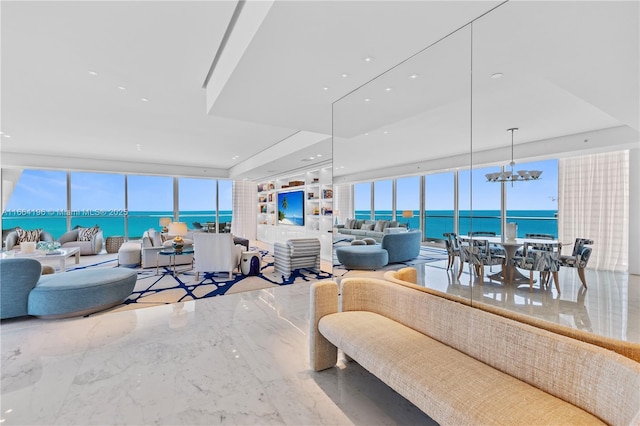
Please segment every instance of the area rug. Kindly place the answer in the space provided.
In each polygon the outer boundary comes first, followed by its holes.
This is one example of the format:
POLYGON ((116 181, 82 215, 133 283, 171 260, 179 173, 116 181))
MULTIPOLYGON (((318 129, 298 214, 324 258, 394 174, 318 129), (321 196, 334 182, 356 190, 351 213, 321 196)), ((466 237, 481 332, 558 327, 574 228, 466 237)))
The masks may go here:
MULTIPOLYGON (((301 269, 293 272, 291 276, 285 278, 282 274, 275 274, 273 254, 268 251, 253 247, 251 251, 259 251, 261 258, 261 266, 260 273, 255 276, 246 276, 236 271, 230 280, 228 273, 201 273, 198 280, 194 271, 187 265, 178 265, 176 269, 178 273, 174 277, 172 267, 160 267, 156 274, 156 268, 136 269, 138 276, 133 292, 121 305, 114 308, 110 311, 128 310, 157 305, 176 303, 249 291, 303 283, 309 283, 332 278, 332 273, 324 271, 317 272, 310 269, 301 269)), ((81 269, 99 267, 117 267, 117 259, 109 259, 91 264, 79 266, 72 269, 81 269)))

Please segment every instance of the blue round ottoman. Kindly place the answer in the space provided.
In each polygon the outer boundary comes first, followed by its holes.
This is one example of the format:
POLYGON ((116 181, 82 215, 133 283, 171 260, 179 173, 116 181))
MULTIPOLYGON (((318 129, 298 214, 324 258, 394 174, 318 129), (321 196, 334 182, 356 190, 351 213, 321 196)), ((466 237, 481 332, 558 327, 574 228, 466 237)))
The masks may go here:
POLYGON ((132 293, 137 279, 137 272, 129 269, 111 268, 97 268, 80 270, 42 276, 29 294, 27 311, 29 315, 52 319, 86 315, 118 305, 132 293))
POLYGON ((372 270, 379 269, 388 264, 388 252, 379 246, 367 245, 358 245, 356 246, 343 246, 336 248, 336 253, 338 261, 343 264, 346 269, 355 269, 372 270))

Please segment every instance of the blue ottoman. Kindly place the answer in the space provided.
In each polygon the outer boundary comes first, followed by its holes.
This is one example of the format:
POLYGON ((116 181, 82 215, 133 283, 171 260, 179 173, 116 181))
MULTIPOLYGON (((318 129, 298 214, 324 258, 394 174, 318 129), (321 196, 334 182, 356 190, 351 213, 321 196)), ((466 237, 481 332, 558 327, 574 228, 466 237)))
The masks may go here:
POLYGON ((27 311, 29 315, 52 319, 86 315, 118 305, 132 293, 137 279, 137 272, 129 269, 111 268, 95 268, 61 273, 42 276, 29 294, 27 311))
POLYGON ((388 264, 388 252, 377 245, 358 245, 354 246, 344 246, 336 248, 336 253, 338 261, 343 264, 346 269, 355 269, 372 270, 379 269, 388 264))

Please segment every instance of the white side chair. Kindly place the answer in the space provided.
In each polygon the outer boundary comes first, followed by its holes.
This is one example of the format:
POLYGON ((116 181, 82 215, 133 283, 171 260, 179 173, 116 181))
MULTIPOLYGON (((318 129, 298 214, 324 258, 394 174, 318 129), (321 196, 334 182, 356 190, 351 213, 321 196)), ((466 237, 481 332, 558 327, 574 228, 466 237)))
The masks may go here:
POLYGON ((194 247, 194 267, 196 274, 196 281, 199 280, 200 273, 211 272, 228 272, 230 280, 233 278, 233 271, 239 267, 241 255, 245 247, 241 245, 234 245, 233 241, 232 234, 198 233, 193 233, 194 247))

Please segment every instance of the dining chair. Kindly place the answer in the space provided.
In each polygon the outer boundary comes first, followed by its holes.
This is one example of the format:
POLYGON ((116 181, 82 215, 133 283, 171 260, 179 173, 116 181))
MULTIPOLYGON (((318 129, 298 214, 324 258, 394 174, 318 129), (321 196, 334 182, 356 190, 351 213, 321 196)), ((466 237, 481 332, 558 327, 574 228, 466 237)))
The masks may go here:
POLYGON ((484 275, 484 266, 503 265, 507 256, 492 253, 488 240, 472 238, 464 239, 464 240, 457 236, 460 249, 460 269, 458 273, 458 279, 460 278, 465 262, 474 267, 476 276, 483 277, 484 275))
POLYGON ((447 270, 452 269, 455 263, 455 258, 460 256, 460 248, 458 239, 456 233, 447 232, 442 234, 448 239, 444 240, 447 253, 448 257, 447 270))
MULTIPOLYGON (((470 231, 467 236, 474 237, 495 237, 497 236, 496 232, 490 231, 470 231)), ((492 253, 492 255, 506 257, 506 253, 503 247, 493 243, 489 243, 489 247, 492 253)))
POLYGON ((586 267, 592 252, 592 248, 587 246, 595 244, 593 240, 584 238, 576 238, 573 250, 571 255, 560 255, 560 266, 578 268, 578 274, 583 286, 587 288, 585 273, 585 269, 586 267))
POLYGON ((514 257, 511 261, 516 268, 524 269, 529 271, 529 282, 530 290, 533 290, 533 278, 535 270, 539 272, 539 278, 540 288, 542 289, 549 283, 545 274, 550 274, 553 278, 557 292, 560 294, 558 275, 560 264, 559 260, 560 256, 558 244, 556 243, 525 242, 523 249, 523 255, 514 257))

